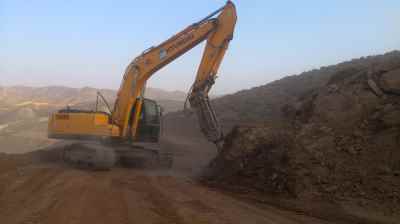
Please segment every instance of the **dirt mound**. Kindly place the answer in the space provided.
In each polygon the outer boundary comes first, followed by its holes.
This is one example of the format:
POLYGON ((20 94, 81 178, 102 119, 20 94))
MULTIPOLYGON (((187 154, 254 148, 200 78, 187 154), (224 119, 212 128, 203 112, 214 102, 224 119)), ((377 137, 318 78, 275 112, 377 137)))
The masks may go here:
POLYGON ((226 137, 224 147, 220 155, 212 163, 213 169, 218 170, 217 174, 213 178, 214 181, 222 181, 236 187, 242 187, 251 186, 255 189, 265 192, 293 193, 293 188, 289 185, 294 183, 294 180, 290 180, 291 176, 289 166, 289 151, 294 147, 292 138, 288 133, 278 132, 274 132, 273 129, 266 127, 259 127, 255 128, 249 127, 235 127, 231 133, 226 137))
POLYGON ((213 163, 213 173, 211 180, 226 186, 236 185, 242 188, 293 198, 306 204, 317 200, 328 201, 342 205, 352 206, 390 216, 400 217, 400 96, 398 92, 400 88, 400 60, 394 61, 377 60, 373 65, 348 67, 333 74, 324 86, 302 95, 294 102, 281 107, 285 121, 272 123, 265 127, 236 127, 229 136, 222 152, 213 163))

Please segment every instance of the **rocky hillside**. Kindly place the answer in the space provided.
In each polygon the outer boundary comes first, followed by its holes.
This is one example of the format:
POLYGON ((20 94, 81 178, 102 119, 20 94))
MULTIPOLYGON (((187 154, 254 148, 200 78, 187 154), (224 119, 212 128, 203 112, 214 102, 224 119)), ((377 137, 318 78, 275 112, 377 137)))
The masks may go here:
POLYGON ((220 99, 216 102, 230 103, 231 118, 246 121, 265 121, 266 124, 238 126, 227 136, 223 151, 213 163, 213 174, 211 180, 224 186, 240 188, 294 199, 303 203, 303 208, 318 201, 329 202, 342 207, 353 206, 355 211, 368 211, 363 214, 391 217, 400 218, 400 56, 400 52, 394 52, 383 55, 359 59, 296 76, 286 78, 264 86, 220 99))
POLYGON ((294 104, 299 98, 303 98, 308 96, 318 89, 323 88, 330 81, 332 76, 342 71, 346 71, 350 74, 360 71, 364 71, 372 68, 375 69, 387 70, 397 65, 400 59, 400 51, 394 51, 383 55, 364 57, 335 65, 323 67, 317 70, 314 70, 291 76, 257 87, 251 89, 245 90, 213 100, 213 103, 218 115, 224 123, 230 126, 233 124, 243 123, 247 124, 255 123, 259 124, 261 122, 267 123, 286 120, 285 115, 288 111, 285 105, 294 104))

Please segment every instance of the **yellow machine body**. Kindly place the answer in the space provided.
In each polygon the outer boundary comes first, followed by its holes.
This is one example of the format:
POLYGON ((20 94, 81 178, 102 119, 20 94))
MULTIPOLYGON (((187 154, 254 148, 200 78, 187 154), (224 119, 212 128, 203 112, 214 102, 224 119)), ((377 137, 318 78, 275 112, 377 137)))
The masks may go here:
POLYGON ((105 113, 99 112, 78 112, 74 113, 68 112, 58 112, 51 115, 49 119, 48 126, 48 134, 50 138, 69 138, 73 139, 86 138, 118 137, 120 135, 119 128, 115 125, 111 124, 111 119, 109 115, 105 113))
POLYGON ((222 140, 222 133, 208 99, 208 93, 214 83, 216 75, 229 44, 232 39, 237 18, 234 4, 229 0, 225 5, 202 20, 189 26, 162 43, 145 51, 131 62, 126 69, 117 96, 114 106, 109 113, 64 109, 51 115, 48 124, 48 135, 52 138, 96 138, 111 137, 126 140, 138 141, 150 138, 152 142, 159 132, 160 124, 158 108, 155 102, 144 98, 144 94, 147 80, 156 72, 202 42, 206 41, 205 47, 196 77, 188 97, 189 101, 199 118, 201 129, 209 140, 215 143, 222 140))

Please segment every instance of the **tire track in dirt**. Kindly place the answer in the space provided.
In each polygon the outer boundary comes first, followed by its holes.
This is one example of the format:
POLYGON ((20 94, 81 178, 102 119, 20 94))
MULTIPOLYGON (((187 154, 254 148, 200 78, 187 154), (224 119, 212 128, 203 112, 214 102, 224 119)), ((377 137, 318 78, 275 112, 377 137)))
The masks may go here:
POLYGON ((10 185, 2 194, 0 200, 0 204, 6 204, 8 205, 1 208, 1 216, 6 218, 4 220, 14 221, 18 223, 34 223, 43 217, 47 209, 53 205, 54 200, 52 192, 47 191, 48 186, 47 184, 58 175, 58 172, 54 170, 35 169, 23 174, 24 171, 15 171, 15 174, 19 177, 13 181, 9 181, 10 185), (17 216, 12 215, 18 210, 22 210, 21 214, 17 216), (41 195, 41 200, 38 200, 31 195, 41 195))
POLYGON ((140 199, 146 201, 148 208, 152 213, 156 214, 157 219, 159 219, 156 223, 171 223, 182 224, 186 223, 182 217, 178 212, 174 204, 167 195, 164 194, 155 187, 155 184, 151 177, 139 175, 133 178, 123 181, 119 182, 119 184, 128 189, 129 193, 134 194, 141 194, 140 199))

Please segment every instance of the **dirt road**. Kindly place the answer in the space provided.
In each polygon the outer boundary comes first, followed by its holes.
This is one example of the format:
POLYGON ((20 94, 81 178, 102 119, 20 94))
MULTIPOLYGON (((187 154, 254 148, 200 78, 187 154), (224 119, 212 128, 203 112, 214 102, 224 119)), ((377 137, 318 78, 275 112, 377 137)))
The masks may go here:
POLYGON ((235 198, 220 191, 206 187, 196 182, 196 175, 208 162, 215 154, 215 149, 205 141, 193 126, 193 121, 181 122, 184 118, 177 116, 169 117, 165 127, 169 131, 163 137, 163 146, 174 154, 174 167, 169 171, 116 168, 107 172, 82 171, 71 167, 51 157, 52 153, 33 152, 29 154, 12 155, 0 154, 0 224, 37 224, 56 223, 61 224, 100 223, 154 223, 158 224, 169 223, 181 224, 186 223, 280 223, 284 224, 301 223, 327 223, 322 221, 271 207, 261 207, 235 198))
POLYGON ((59 165, 46 164, 23 166, 0 174, 0 222, 5 224, 22 223, 127 223, 249 223, 324 223, 320 221, 271 208, 262 209, 200 185, 188 178, 161 171, 148 171, 117 168, 110 172, 90 172, 78 170, 59 165))

